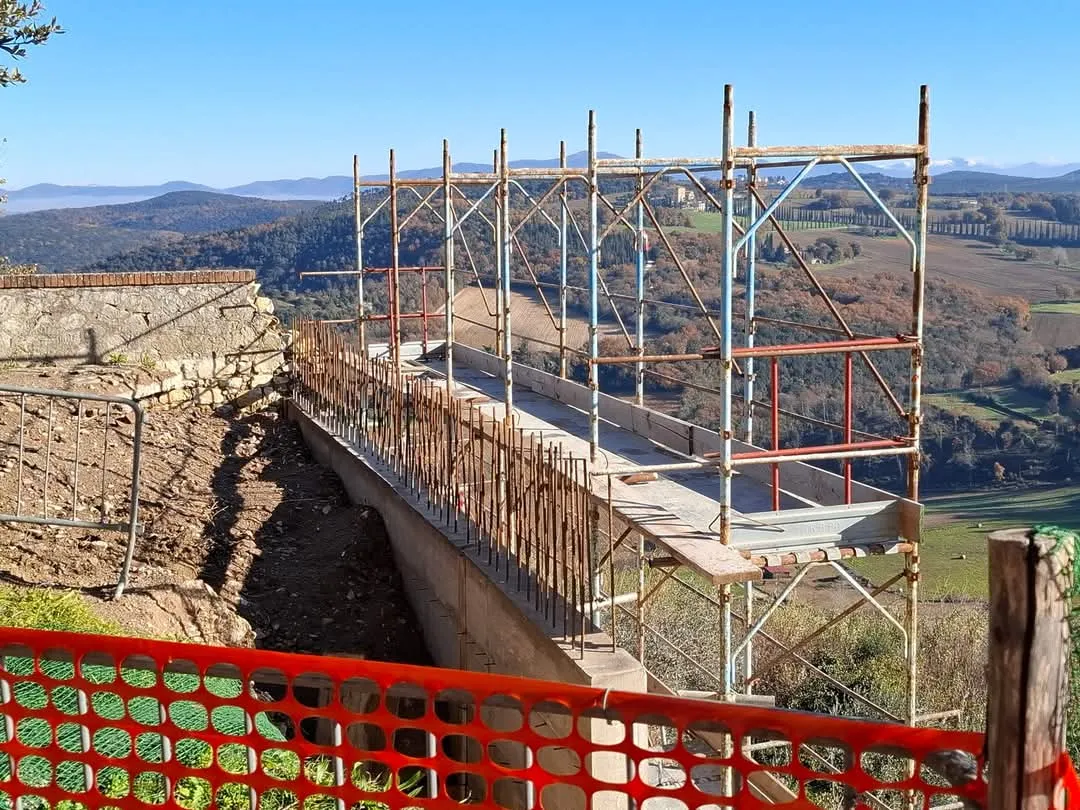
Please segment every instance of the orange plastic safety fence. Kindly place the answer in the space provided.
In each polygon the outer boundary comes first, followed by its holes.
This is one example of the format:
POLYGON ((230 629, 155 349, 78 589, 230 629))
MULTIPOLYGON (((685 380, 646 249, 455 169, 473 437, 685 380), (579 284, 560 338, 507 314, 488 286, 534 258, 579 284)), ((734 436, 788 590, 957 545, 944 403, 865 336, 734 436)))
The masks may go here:
POLYGON ((787 795, 790 808, 858 806, 899 809, 909 797, 924 809, 962 800, 986 806, 981 734, 906 727, 754 707, 670 698, 451 670, 133 639, 0 628, 4 768, 7 779, 0 787, 23 810, 166 805, 202 810, 206 807, 315 810, 447 807, 463 803, 506 808, 755 808, 787 795), (951 786, 940 774, 942 758, 970 763, 965 784, 951 786))

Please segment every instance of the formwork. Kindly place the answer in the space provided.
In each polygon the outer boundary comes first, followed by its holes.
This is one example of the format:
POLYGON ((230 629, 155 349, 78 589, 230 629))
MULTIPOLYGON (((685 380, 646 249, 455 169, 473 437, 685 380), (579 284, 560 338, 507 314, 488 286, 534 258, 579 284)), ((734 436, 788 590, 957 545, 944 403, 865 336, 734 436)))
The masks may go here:
POLYGON ((646 157, 639 129, 633 158, 600 157, 597 118, 589 112, 585 165, 571 166, 563 141, 557 166, 524 168, 511 163, 505 129, 488 172, 456 171, 444 140, 441 177, 400 176, 392 150, 386 178, 364 178, 355 159, 356 265, 350 269, 314 272, 355 279, 357 318, 297 326, 298 365, 310 407, 329 409, 357 436, 370 429, 368 386, 375 377, 398 392, 396 439, 383 441, 381 452, 392 455, 435 430, 445 431, 442 470, 427 472, 416 488, 443 498, 454 520, 478 521, 460 487, 466 446, 459 418, 434 419, 423 429, 409 421, 409 386, 420 379, 447 412, 467 402, 471 418, 509 431, 490 459, 490 481, 506 532, 495 543, 534 577, 515 528, 557 507, 542 488, 534 505, 510 496, 525 447, 581 462, 574 474, 588 495, 588 543, 577 559, 579 589, 556 595, 582 620, 607 627, 649 667, 650 649, 674 644, 649 623, 649 603, 667 588, 690 589, 717 615, 719 661, 700 661, 690 649, 676 653, 697 674, 681 685, 654 678, 656 689, 748 701, 764 673, 793 660, 876 715, 913 724, 944 719, 922 713, 917 696, 920 437, 929 144, 928 90, 922 87, 913 143, 759 146, 755 116, 750 112, 745 145, 736 144, 733 90, 725 90, 719 154, 711 157, 646 157), (910 249, 910 320, 888 334, 855 331, 776 213, 817 167, 843 170, 910 249), (799 654, 805 646, 864 606, 877 610, 890 625, 906 670, 906 706, 889 708, 868 700, 799 654), (650 195, 657 185, 675 177, 720 215, 720 289, 701 290, 691 262, 650 195), (832 323, 792 321, 758 314, 758 238, 767 231, 784 244, 791 266, 829 313, 832 323), (821 568, 851 588, 855 601, 793 644, 769 634, 769 619, 821 568), (820 355, 840 358, 842 372, 830 382, 844 419, 834 423, 784 406, 785 367, 792 359, 820 355), (862 167, 886 160, 911 160, 915 228, 908 229, 865 180, 862 167), (648 313, 665 308, 693 314, 713 344, 682 353, 664 352, 646 329, 648 313), (650 406, 649 381, 684 387, 716 399, 717 425, 694 425, 650 406), (467 346, 455 340, 455 292, 466 284, 491 296, 489 346, 467 346), (860 431, 854 392, 856 375, 873 382, 896 421, 888 436, 860 431), (629 234, 634 246, 634 294, 619 293, 601 267, 603 245, 617 233, 629 234), (517 337, 510 300, 521 284, 533 288, 550 324, 551 339, 517 337), (907 467, 904 491, 894 494, 854 479, 853 461, 894 456, 907 467), (420 222, 442 231, 442 266, 402 264, 401 245, 420 222), (649 245, 655 245, 686 285, 678 299, 649 297, 649 245), (894 555, 897 572, 876 584, 854 575, 843 561, 869 555, 894 555), (810 446, 784 446, 780 422, 802 421, 833 433, 837 441, 810 446), (601 390, 601 368, 610 365, 633 368, 634 396, 622 398, 601 390), (910 358, 906 390, 899 390, 879 368, 882 352, 910 358), (583 348, 568 342, 568 321, 577 300, 586 305, 589 339, 583 348), (375 266, 364 254, 376 224, 389 234, 388 264, 375 266), (524 228, 550 230, 558 249, 539 255, 523 243, 524 228), (626 351, 601 351, 601 303, 626 351), (720 387, 706 387, 694 379, 694 364, 720 364, 720 387), (523 362, 522 342, 552 352, 547 369, 523 362), (786 565, 793 573, 783 587, 762 586, 763 573, 786 565), (901 616, 880 601, 882 592, 902 588, 901 616), (781 169, 791 174, 782 186, 768 185, 762 178, 781 169), (419 294, 401 295, 403 278, 419 278, 419 294), (777 338, 792 332, 817 336, 799 343, 777 338), (571 253, 584 252, 584 267, 576 267, 571 253), (673 363, 688 368, 682 376, 669 373, 673 363))

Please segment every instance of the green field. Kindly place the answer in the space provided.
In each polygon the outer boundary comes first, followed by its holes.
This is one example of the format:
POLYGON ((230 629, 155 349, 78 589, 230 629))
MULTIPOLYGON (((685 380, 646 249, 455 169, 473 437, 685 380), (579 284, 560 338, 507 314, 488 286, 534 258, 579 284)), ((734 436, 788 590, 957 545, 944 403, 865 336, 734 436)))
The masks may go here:
POLYGON ((982 389, 970 391, 931 393, 924 396, 924 400, 928 404, 957 415, 967 416, 976 420, 997 423, 1005 419, 1026 420, 1034 426, 1050 416, 1040 401, 1030 393, 1008 386, 989 386, 982 389), (997 404, 974 402, 971 396, 982 394, 993 398, 997 404))
POLYGON ((1056 314, 1063 314, 1080 315, 1080 301, 1053 301, 1049 302, 1033 303, 1030 308, 1033 313, 1056 314))
MULTIPOLYGON (((998 490, 929 499, 926 503, 926 518, 921 552, 923 596, 932 599, 951 597, 985 597, 987 593, 986 534, 991 531, 1045 523, 1080 529, 1080 485, 1022 490, 998 490)), ((896 561, 881 556, 852 561, 852 569, 876 582, 883 581, 898 571, 896 561)))
POLYGON ((1056 383, 1060 384, 1067 383, 1080 383, 1080 368, 1072 368, 1051 375, 1051 379, 1056 383))
POLYGON ((988 422, 996 424, 1008 417, 1006 413, 988 405, 977 404, 968 400, 964 393, 949 392, 923 395, 925 403, 958 416, 965 416, 979 422, 988 422))
POLYGON ((993 396, 995 400, 1010 411, 1021 414, 1026 417, 1033 420, 1039 420, 1047 418, 1050 414, 1045 410, 1044 404, 1035 396, 1026 391, 1008 386, 992 386, 985 389, 985 393, 993 396))

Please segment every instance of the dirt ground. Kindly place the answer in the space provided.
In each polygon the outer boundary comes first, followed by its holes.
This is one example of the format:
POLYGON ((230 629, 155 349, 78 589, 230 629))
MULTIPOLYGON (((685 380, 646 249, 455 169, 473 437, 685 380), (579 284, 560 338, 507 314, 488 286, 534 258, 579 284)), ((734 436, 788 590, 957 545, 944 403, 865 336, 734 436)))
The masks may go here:
MULTIPOLYGON (((214 643, 251 644, 262 648, 313 653, 340 653, 382 660, 427 664, 428 656, 394 564, 381 518, 374 511, 351 505, 335 476, 312 461, 295 427, 272 410, 239 416, 186 407, 148 411, 144 428, 138 541, 128 591, 118 602, 109 599, 122 562, 126 537, 115 531, 0 524, 0 577, 9 582, 77 589, 95 604, 97 611, 134 632, 214 643)), ((54 405, 50 422, 47 400, 29 397, 23 409, 17 396, 0 396, 0 513, 14 513, 21 481, 22 513, 70 517, 75 501, 79 520, 98 520, 103 505, 111 520, 125 520, 134 420, 120 408, 86 404, 80 417, 77 406, 54 405), (21 466, 17 438, 20 418, 26 427, 21 466), (102 466, 107 470, 102 498, 102 466)), ((0 382, 66 389, 118 391, 130 382, 121 371, 111 368, 71 375, 56 369, 0 373, 0 382)))
POLYGON ((1036 340, 1044 346, 1058 348, 1070 348, 1080 345, 1080 316, 1066 313, 1033 313, 1031 321, 1036 340))
MULTIPOLYGON (((1059 299, 1057 288, 1062 285, 1075 287, 1080 279, 1080 274, 1065 267, 1057 267, 1045 260, 1021 261, 1011 258, 989 244, 968 238, 941 235, 927 237, 927 271, 929 279, 944 280, 977 288, 992 294, 1018 296, 1034 302, 1059 299)), ((857 242, 862 249, 858 258, 835 265, 825 265, 814 268, 822 276, 854 276, 867 277, 878 271, 904 276, 909 273, 910 249, 902 239, 859 236, 845 229, 793 232, 792 237, 799 244, 806 245, 821 237, 830 236, 838 238, 842 244, 857 242)))

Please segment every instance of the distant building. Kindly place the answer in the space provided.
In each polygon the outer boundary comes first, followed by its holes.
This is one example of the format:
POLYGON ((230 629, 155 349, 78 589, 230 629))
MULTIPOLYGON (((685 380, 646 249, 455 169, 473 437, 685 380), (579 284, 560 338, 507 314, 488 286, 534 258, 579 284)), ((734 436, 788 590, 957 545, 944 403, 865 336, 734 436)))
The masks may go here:
MULTIPOLYGON (((694 189, 681 185, 675 185, 671 202, 674 207, 688 209, 698 209, 698 205, 704 205, 698 201, 696 193, 694 189)), ((698 210, 704 210, 703 208, 698 210)))

